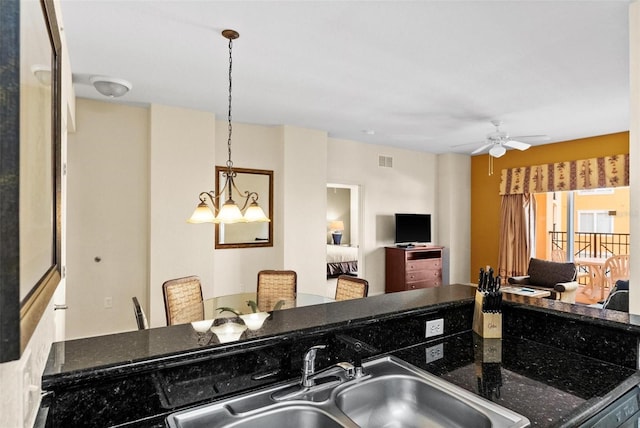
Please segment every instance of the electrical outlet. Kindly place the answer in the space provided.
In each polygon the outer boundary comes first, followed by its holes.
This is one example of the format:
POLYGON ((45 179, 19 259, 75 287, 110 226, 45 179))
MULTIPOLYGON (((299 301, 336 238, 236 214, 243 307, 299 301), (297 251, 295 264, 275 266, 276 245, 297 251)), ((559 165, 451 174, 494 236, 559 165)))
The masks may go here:
POLYGON ((105 297, 104 302, 104 308, 110 309, 113 306, 112 297, 105 297))
POLYGON ((426 322, 426 332, 425 337, 427 338, 444 334, 444 320, 442 319, 430 320, 426 322))
POLYGON ((441 343, 434 346, 427 348, 426 349, 426 363, 430 363, 439 359, 443 358, 444 354, 443 344, 441 343))

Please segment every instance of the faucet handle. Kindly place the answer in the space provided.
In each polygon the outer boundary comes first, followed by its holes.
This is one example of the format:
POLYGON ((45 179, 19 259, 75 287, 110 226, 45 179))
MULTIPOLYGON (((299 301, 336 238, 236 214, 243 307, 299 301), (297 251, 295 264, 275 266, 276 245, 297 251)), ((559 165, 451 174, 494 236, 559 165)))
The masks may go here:
POLYGON ((308 387, 313 386, 314 383, 311 377, 315 372, 315 361, 317 350, 326 348, 326 345, 315 345, 310 348, 305 352, 303 360, 302 377, 302 383, 303 387, 308 387))
POLYGON ((305 352, 303 360, 303 371, 309 374, 313 374, 315 371, 315 364, 314 366, 317 350, 324 349, 328 346, 324 345, 316 345, 311 347, 305 352))
POLYGON ((306 360, 311 358, 315 358, 317 350, 322 349, 324 349, 328 346, 323 344, 321 345, 316 345, 311 347, 305 352, 305 356, 304 359, 306 360))
POLYGON ((343 369, 346 374, 347 379, 351 379, 355 377, 356 377, 356 373, 357 369, 354 365, 348 362, 340 362, 335 365, 343 369))

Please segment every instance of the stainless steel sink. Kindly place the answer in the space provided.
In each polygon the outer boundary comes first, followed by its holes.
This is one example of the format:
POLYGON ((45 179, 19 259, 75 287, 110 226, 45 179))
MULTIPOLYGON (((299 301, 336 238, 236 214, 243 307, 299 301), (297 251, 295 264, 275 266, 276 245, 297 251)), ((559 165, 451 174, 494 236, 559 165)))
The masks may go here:
POLYGON ((285 405, 261 409, 243 414, 235 414, 231 408, 226 407, 210 406, 200 411, 188 412, 177 415, 173 415, 168 419, 170 427, 209 428, 237 428, 260 427, 265 428, 270 427, 293 428, 342 428, 346 425, 339 422, 334 416, 317 406, 301 405, 285 405))
POLYGON ((522 428, 530 426, 529 419, 428 373, 394 357, 385 357, 363 364, 365 376, 348 381, 333 387, 328 393, 326 388, 312 389, 295 399, 284 401, 273 400, 279 391, 292 387, 295 383, 277 386, 172 414, 167 419, 169 428, 233 428, 258 427, 262 428, 315 427, 367 428, 460 427, 473 427, 522 428))
POLYGON ((439 378, 396 359, 388 359, 375 361, 366 368, 370 377, 364 381, 345 386, 336 392, 334 401, 336 406, 360 427, 376 428, 381 427, 401 427, 405 428, 440 427, 452 428, 461 427, 487 428, 492 427, 525 427, 530 425, 526 418, 507 409, 439 378))

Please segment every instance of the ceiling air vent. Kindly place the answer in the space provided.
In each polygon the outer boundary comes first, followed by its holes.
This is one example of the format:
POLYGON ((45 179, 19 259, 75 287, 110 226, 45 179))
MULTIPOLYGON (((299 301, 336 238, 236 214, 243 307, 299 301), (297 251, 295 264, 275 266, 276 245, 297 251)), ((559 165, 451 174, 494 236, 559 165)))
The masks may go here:
POLYGON ((391 156, 387 156, 379 155, 379 167, 393 168, 393 159, 391 156))

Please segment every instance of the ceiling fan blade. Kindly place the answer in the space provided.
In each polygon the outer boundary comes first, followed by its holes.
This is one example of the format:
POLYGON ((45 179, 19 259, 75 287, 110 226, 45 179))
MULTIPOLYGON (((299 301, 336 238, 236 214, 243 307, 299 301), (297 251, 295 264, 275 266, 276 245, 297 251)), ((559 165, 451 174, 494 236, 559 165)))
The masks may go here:
POLYGON ((513 140, 509 140, 505 142, 504 141, 503 145, 523 151, 527 149, 532 145, 518 141, 513 140))
POLYGON ((490 143, 482 146, 473 151, 471 154, 476 154, 481 152, 494 145, 492 144, 494 143, 490 143))
POLYGON ((536 143, 540 143, 550 141, 550 137, 549 136, 544 134, 539 134, 541 135, 528 135, 516 136, 512 137, 514 140, 526 142, 536 143))

